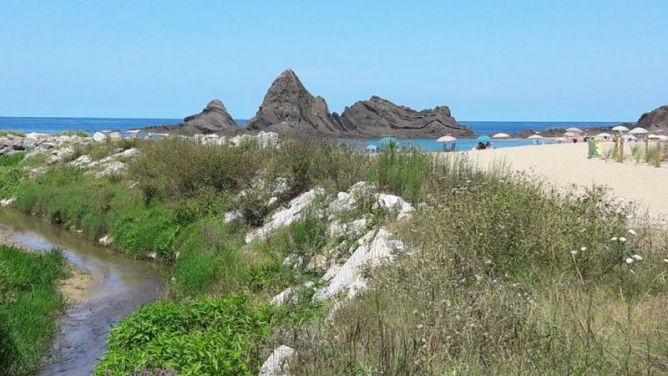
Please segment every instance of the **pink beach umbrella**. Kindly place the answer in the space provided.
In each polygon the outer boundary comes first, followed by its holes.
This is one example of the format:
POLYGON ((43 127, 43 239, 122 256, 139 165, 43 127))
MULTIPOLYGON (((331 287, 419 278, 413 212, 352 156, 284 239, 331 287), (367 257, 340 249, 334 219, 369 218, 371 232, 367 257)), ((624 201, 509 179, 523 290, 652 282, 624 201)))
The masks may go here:
POLYGON ((452 142, 457 140, 455 137, 448 135, 444 136, 443 136, 437 139, 436 142, 446 143, 448 142, 452 142))

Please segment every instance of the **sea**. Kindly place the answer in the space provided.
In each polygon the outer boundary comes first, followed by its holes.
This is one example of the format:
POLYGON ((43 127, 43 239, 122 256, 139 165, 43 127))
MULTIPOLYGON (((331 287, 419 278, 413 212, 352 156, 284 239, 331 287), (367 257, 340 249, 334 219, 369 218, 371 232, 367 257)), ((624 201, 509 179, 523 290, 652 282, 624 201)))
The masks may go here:
MULTIPOLYGON (((155 118, 87 118, 65 117, 0 117, 0 130, 12 130, 26 133, 33 132, 54 134, 65 131, 82 131, 90 134, 100 131, 124 131, 157 125, 174 124, 179 123, 183 119, 155 118)), ((512 133, 527 129, 540 130, 553 127, 575 127, 580 128, 613 126, 622 122, 592 122, 570 121, 537 122, 531 121, 459 121, 459 123, 470 126, 478 136, 486 135, 490 136, 496 133, 512 133)), ((415 139, 397 140, 402 147, 410 145, 426 151, 437 151, 442 150, 444 145, 432 139, 419 138, 415 139)), ((535 140, 519 139, 506 139, 502 140, 492 140, 493 146, 497 148, 531 145, 536 145, 535 140)), ((477 139, 460 139, 455 142, 456 150, 470 150, 477 144, 477 139)), ((368 146, 378 146, 382 140, 376 138, 360 141, 368 146)), ((238 119, 237 123, 242 125, 246 123, 247 119, 238 119)), ((541 143, 550 143, 550 140, 542 140, 541 143)))

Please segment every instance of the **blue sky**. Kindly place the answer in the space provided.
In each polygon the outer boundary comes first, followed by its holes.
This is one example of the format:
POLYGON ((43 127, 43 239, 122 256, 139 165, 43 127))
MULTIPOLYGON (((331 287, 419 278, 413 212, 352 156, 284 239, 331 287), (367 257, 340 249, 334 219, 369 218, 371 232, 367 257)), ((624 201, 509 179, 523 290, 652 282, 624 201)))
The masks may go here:
POLYGON ((271 81, 286 68, 294 69, 311 92, 326 98, 332 111, 342 111, 345 106, 375 94, 418 109, 448 104, 455 116, 463 120, 555 120, 618 121, 636 120, 641 113, 668 102, 668 0, 590 1, 388 1, 146 1, 67 1, 0 0, 0 116, 86 116, 179 118, 198 111, 213 97, 220 98, 235 118, 249 118, 255 113, 271 81))

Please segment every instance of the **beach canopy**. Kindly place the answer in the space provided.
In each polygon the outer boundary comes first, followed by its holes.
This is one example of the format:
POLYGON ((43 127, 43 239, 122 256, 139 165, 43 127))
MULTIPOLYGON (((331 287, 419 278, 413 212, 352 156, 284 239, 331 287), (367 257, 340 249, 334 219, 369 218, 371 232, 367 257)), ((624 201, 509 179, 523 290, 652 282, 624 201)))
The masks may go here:
POLYGON ((492 138, 497 139, 501 139, 510 138, 511 136, 509 134, 505 133, 497 133, 492 136, 492 138))
POLYGON ((489 136, 483 135, 484 136, 480 136, 476 139, 479 141, 485 142, 490 141, 490 140, 489 136))
POLYGON ((366 149, 369 151, 375 151, 379 148, 375 145, 367 145, 366 149))
POLYGON ((635 127, 629 131, 629 134, 639 135, 640 134, 646 134, 649 132, 645 129, 640 127, 635 127))
POLYGON ((637 139, 634 135, 628 134, 627 135, 623 135, 623 139, 626 141, 637 141, 637 139))
POLYGON ((558 143, 568 142, 568 140, 564 137, 558 137, 557 139, 556 137, 554 141, 558 143))
POLYGON ((527 139, 543 139, 544 137, 540 135, 537 134, 527 137, 527 139))
POLYGON ((584 132, 580 129, 575 127, 571 127, 566 129, 566 132, 582 133, 584 132))
POLYGON ((620 125, 612 128, 612 131, 619 132, 627 132, 630 130, 627 127, 620 125))
POLYGON ((609 133, 603 132, 604 133, 600 133, 595 137, 602 138, 609 138, 613 136, 609 133))
POLYGON ((448 142, 452 142, 457 140, 455 137, 448 135, 444 136, 443 136, 437 139, 436 142, 443 142, 447 143, 448 142))
POLYGON ((568 131, 563 134, 564 137, 579 137, 580 135, 579 133, 570 131, 568 131))

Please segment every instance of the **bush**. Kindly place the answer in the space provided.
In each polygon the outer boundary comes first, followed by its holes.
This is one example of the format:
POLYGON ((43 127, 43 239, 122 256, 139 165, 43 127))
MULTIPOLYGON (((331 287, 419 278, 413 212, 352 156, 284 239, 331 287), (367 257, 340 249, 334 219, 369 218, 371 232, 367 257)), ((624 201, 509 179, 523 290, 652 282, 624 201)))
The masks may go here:
POLYGON ((158 260, 171 262, 174 258, 172 245, 182 227, 177 224, 172 216, 164 206, 156 203, 145 207, 141 205, 134 208, 129 208, 125 211, 118 214, 114 219, 112 233, 114 237, 114 244, 124 250, 137 257, 146 257, 153 252, 158 260))
POLYGON ((388 191, 396 194, 411 202, 416 203, 422 198, 422 185, 427 175, 431 170, 432 162, 429 156, 415 149, 399 150, 395 142, 387 142, 382 145, 377 163, 372 173, 372 179, 378 183, 380 189, 388 191))
POLYGON ((135 371, 146 369, 152 370, 159 369, 174 370, 180 375, 256 375, 259 368, 259 344, 271 333, 273 310, 271 306, 253 304, 248 297, 241 295, 234 295, 223 299, 201 299, 179 305, 170 302, 162 301, 145 306, 121 321, 110 333, 106 353, 96 368, 95 375, 114 374, 130 374, 135 371))
POLYGON ((0 374, 15 375, 29 374, 35 371, 44 355, 48 350, 55 323, 57 313, 63 306, 63 300, 56 290, 56 281, 66 276, 67 271, 64 258, 60 252, 54 251, 42 254, 30 253, 12 247, 0 246, 0 374))

